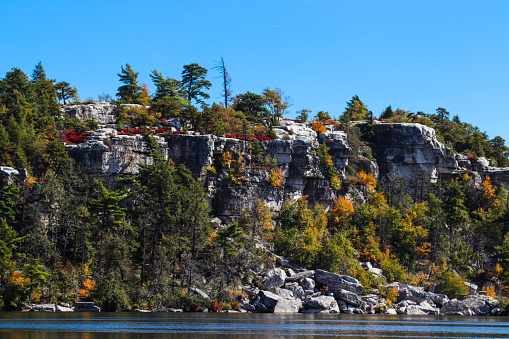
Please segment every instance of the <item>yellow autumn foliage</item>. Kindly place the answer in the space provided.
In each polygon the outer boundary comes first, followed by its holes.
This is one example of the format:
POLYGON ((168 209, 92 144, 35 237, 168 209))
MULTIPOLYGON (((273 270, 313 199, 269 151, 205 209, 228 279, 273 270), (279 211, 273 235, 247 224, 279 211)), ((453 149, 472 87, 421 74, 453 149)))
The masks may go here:
POLYGON ((284 172, 282 168, 274 168, 276 169, 271 169, 270 171, 268 180, 270 185, 276 187, 280 187, 282 183, 282 181, 284 177, 284 172))
POLYGON ((232 156, 230 152, 228 151, 227 151, 223 153, 221 157, 221 164, 223 168, 230 168, 230 166, 232 162, 232 156))
POLYGON ((353 202, 341 196, 335 201, 333 208, 329 214, 329 221, 336 227, 340 227, 346 223, 350 222, 351 218, 354 213, 354 207, 353 202))
POLYGON ((315 132, 320 133, 327 132, 327 130, 322 122, 321 122, 317 120, 313 120, 311 123, 311 127, 315 132))
POLYGON ((377 184, 376 179, 373 175, 365 173, 364 171, 361 171, 356 174, 356 178, 358 179, 366 182, 366 187, 368 191, 368 192, 373 193, 375 192, 377 184))

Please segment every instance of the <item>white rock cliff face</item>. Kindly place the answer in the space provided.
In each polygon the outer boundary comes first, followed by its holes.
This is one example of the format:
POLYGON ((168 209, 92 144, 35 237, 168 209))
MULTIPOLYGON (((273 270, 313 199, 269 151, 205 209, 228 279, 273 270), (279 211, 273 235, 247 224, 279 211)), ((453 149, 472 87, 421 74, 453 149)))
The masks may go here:
POLYGON ((438 179, 448 179, 467 173, 473 177, 474 186, 480 185, 487 175, 496 183, 501 183, 509 190, 509 168, 501 168, 489 166, 489 162, 483 157, 475 161, 468 160, 467 156, 454 153, 437 140, 434 129, 420 124, 406 123, 377 123, 374 127, 376 138, 374 145, 375 153, 381 176, 387 176, 393 178, 398 178, 408 185, 426 185, 438 179))
MULTIPOLYGON (((275 158, 284 175, 280 187, 269 184, 270 169, 266 166, 252 163, 243 141, 211 135, 174 134, 168 141, 161 137, 154 137, 165 159, 171 158, 176 164, 184 164, 195 178, 201 178, 217 215, 221 217, 238 217, 241 211, 253 207, 256 199, 263 199, 273 211, 279 211, 285 201, 307 196, 311 206, 320 202, 327 209, 337 197, 338 192, 330 188, 320 168, 317 152, 320 143, 325 143, 341 178, 345 179, 345 171, 349 163, 352 151, 347 143, 347 135, 340 131, 330 131, 318 134, 307 125, 283 120, 280 126, 274 129, 281 139, 261 142, 265 154, 275 158), (231 152, 234 161, 243 152, 243 165, 237 184, 231 181, 228 168, 220 168, 221 157, 226 151, 231 152), (206 171, 211 166, 215 167, 217 171, 206 171)), ((473 184, 478 186, 488 174, 494 183, 502 183, 509 190, 509 168, 491 167, 486 159, 481 158, 477 161, 469 161, 466 156, 455 154, 437 140, 434 129, 419 124, 399 123, 376 123, 374 127, 375 137, 372 147, 375 159, 371 161, 364 159, 369 169, 376 175, 379 169, 381 177, 400 178, 409 189, 420 186, 423 190, 439 178, 446 179, 467 173, 474 177, 473 184)), ((102 175, 136 174, 139 170, 139 163, 151 164, 153 160, 147 147, 141 136, 118 135, 114 129, 102 129, 92 133, 83 144, 65 146, 70 155, 86 172, 102 175)), ((81 120, 92 119, 108 123, 113 121, 111 103, 97 103, 88 105, 71 106, 76 117, 81 120)))
POLYGON ((67 113, 71 117, 79 119, 81 121, 85 121, 90 119, 104 124, 113 123, 116 121, 113 115, 113 111, 115 106, 108 102, 101 101, 89 104, 69 105, 65 105, 63 108, 64 112, 67 113))

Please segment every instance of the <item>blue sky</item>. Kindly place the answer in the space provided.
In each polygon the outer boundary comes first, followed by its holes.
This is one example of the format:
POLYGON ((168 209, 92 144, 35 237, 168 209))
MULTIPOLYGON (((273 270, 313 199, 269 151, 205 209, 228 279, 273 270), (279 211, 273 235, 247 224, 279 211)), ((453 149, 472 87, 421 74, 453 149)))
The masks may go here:
POLYGON ((288 117, 295 117, 295 111, 305 108, 313 110, 313 116, 321 109, 338 118, 348 101, 356 93, 377 117, 386 106, 413 111, 433 112, 440 107, 487 132, 490 137, 499 135, 509 142, 509 69, 505 65, 509 59, 509 1, 360 0, 354 1, 328 0, 306 0, 209 1, 203 0, 143 1, 50 1, 0 0, 0 41, 3 48, 0 57, 0 78, 14 66, 30 74, 40 59, 50 78, 67 81, 78 88, 81 99, 94 98, 103 93, 116 94, 119 83, 117 74, 121 66, 130 63, 139 74, 139 80, 153 88, 149 75, 155 68, 164 75, 180 79, 183 65, 195 62, 210 70, 208 78, 213 84, 210 103, 220 100, 220 80, 214 68, 215 62, 223 57, 232 79, 233 94, 249 92, 260 93, 267 87, 278 87, 294 100, 288 117))

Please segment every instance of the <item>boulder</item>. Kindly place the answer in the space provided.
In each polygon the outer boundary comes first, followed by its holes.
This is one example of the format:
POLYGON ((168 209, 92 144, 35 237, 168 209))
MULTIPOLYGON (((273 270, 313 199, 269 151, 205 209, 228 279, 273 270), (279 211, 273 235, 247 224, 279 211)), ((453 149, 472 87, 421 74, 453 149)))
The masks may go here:
POLYGON ((447 301, 440 310, 440 315, 471 315, 472 313, 467 305, 462 301, 455 299, 447 301))
POLYGON ((268 290, 274 294, 281 298, 294 299, 295 297, 294 293, 291 290, 277 287, 273 287, 275 288, 269 288, 268 290))
POLYGON ((433 303, 438 305, 440 307, 444 305, 449 299, 445 294, 438 294, 431 292, 427 292, 421 287, 417 287, 409 285, 401 284, 397 283, 397 285, 392 284, 389 286, 396 286, 398 289, 398 302, 405 300, 411 300, 420 303, 426 301, 431 304, 433 303))
POLYGON ((268 307, 261 303, 258 303, 254 305, 255 307, 255 311, 257 312, 264 313, 268 313, 272 311, 273 309, 268 308, 268 307))
POLYGON ((446 303, 450 300, 449 299, 446 294, 440 294, 429 292, 428 291, 428 296, 433 302, 435 304, 439 307, 441 307, 446 303))
POLYGON ((309 278, 313 276, 315 273, 315 271, 313 270, 307 270, 305 271, 299 272, 292 275, 286 278, 286 281, 290 282, 299 281, 305 278, 309 278))
POLYGON ((424 302, 419 303, 418 308, 426 314, 431 315, 438 315, 439 313, 439 309, 435 307, 434 307, 426 301, 422 301, 424 302))
POLYGON ((182 313, 183 311, 183 309, 177 308, 169 308, 168 307, 167 312, 174 313, 182 313))
POLYGON ((489 315, 493 314, 493 310, 499 307, 499 302, 495 299, 489 296, 483 295, 472 295, 461 301, 470 309, 473 314, 478 315, 489 315))
POLYGON ((478 288, 479 287, 475 284, 468 282, 464 282, 465 286, 469 289, 468 290, 469 295, 473 295, 477 294, 478 288))
POLYGON ((54 312, 56 311, 56 307, 55 304, 36 304, 32 306, 31 311, 38 312, 54 312))
POLYGON ((302 299, 302 296, 303 298, 305 292, 303 288, 296 283, 289 283, 291 284, 286 284, 285 287, 293 292, 294 296, 297 298, 302 299))
POLYGON ((74 311, 76 312, 80 311, 87 312, 100 312, 101 308, 97 306, 92 302, 76 302, 74 305, 74 311))
POLYGON ((279 298, 277 295, 269 291, 263 290, 261 290, 259 294, 260 298, 260 303, 264 305, 268 308, 274 308, 276 305, 279 298))
POLYGON ((374 275, 378 277, 380 277, 384 274, 383 273, 382 269, 378 268, 377 268, 371 267, 373 268, 369 268, 368 271, 372 273, 374 275))
POLYGON ((302 301, 299 299, 293 299, 279 298, 274 308, 274 313, 298 313, 302 307, 302 301))
POLYGON ((316 285, 314 280, 308 277, 303 279, 302 279, 300 283, 303 289, 306 290, 314 290, 315 286, 316 285))
POLYGON ((346 275, 341 275, 321 270, 315 270, 315 280, 319 283, 328 287, 328 290, 334 293, 336 290, 343 289, 360 295, 364 289, 364 288, 357 279, 346 275))
POLYGON ((417 305, 410 305, 408 306, 399 308, 397 311, 398 314, 415 315, 424 315, 428 314, 426 313, 417 305))
POLYGON ((72 308, 64 306, 58 305, 56 307, 56 311, 59 312, 74 312, 74 310, 72 308))
POLYGON ((339 310, 342 311, 348 308, 348 304, 345 301, 338 299, 336 301, 338 305, 339 310))
POLYGON ((306 310, 310 309, 327 310, 327 313, 339 313, 339 309, 338 304, 334 297, 321 295, 322 296, 318 296, 306 299, 303 303, 303 305, 306 310))
POLYGON ((418 303, 429 300, 428 293, 423 288, 407 285, 401 284, 399 285, 398 298, 398 302, 399 302, 403 300, 409 300, 414 301, 418 303))
POLYGON ((396 315, 397 313, 397 311, 393 308, 388 308, 385 313, 385 314, 390 315, 396 315))
POLYGON ((241 306, 241 308, 247 311, 254 312, 255 310, 256 309, 254 305, 250 304, 245 304, 241 306))
POLYGON ((210 300, 210 297, 206 293, 199 289, 195 287, 191 287, 190 290, 192 292, 195 294, 196 294, 207 300, 210 300))
POLYGON ((252 286, 243 286, 242 289, 249 297, 250 298, 254 297, 254 296, 258 295, 259 291, 260 290, 256 287, 252 286))
POLYGON ((334 298, 342 300, 349 304, 357 307, 361 307, 365 305, 365 303, 362 298, 358 295, 352 292, 346 290, 340 289, 334 292, 334 298))
POLYGON ((263 290, 267 290, 270 288, 279 287, 283 285, 286 279, 286 274, 284 270, 278 268, 274 268, 267 273, 265 282, 264 283, 262 287, 263 290))

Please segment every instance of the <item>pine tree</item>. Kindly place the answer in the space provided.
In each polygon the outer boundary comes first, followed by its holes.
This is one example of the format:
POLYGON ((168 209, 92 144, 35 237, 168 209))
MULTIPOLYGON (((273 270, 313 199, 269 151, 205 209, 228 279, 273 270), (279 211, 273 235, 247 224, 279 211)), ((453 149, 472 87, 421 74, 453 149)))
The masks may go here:
POLYGON ((66 104, 66 100, 70 99, 74 99, 78 102, 79 98, 78 92, 76 87, 71 87, 69 83, 65 81, 61 81, 61 82, 56 83, 55 88, 57 92, 57 96, 58 100, 62 100, 64 105, 66 104))
POLYGON ((351 100, 347 102, 347 106, 340 119, 341 122, 346 122, 364 120, 368 119, 368 112, 367 108, 357 95, 354 95, 351 100))
POLYGON ((34 105, 39 114, 38 128, 41 130, 45 129, 49 124, 53 124, 60 119, 61 111, 58 102, 54 84, 55 80, 47 78, 44 68, 40 61, 36 66, 32 74, 31 84, 33 91, 34 105))
POLYGON ((118 73, 120 83, 121 82, 125 84, 118 88, 117 96, 122 103, 128 103, 133 104, 137 103, 140 96, 141 90, 141 86, 138 85, 137 79, 139 73, 132 70, 131 66, 128 62, 125 67, 121 65, 121 73, 118 73))
POLYGON ((205 79, 208 70, 200 66, 196 62, 188 65, 183 65, 184 69, 182 72, 182 84, 187 92, 187 99, 190 103, 193 100, 200 104, 204 104, 203 99, 207 99, 211 96, 203 91, 203 89, 209 89, 212 85, 209 81, 205 79))

